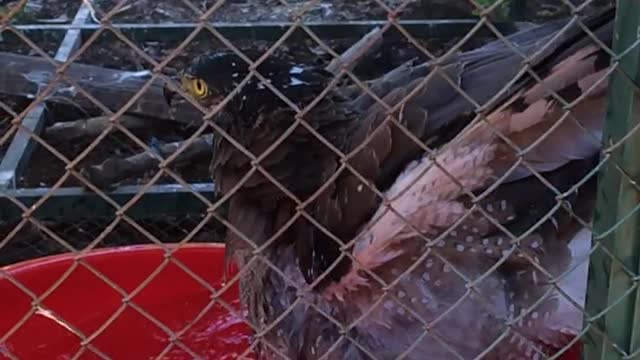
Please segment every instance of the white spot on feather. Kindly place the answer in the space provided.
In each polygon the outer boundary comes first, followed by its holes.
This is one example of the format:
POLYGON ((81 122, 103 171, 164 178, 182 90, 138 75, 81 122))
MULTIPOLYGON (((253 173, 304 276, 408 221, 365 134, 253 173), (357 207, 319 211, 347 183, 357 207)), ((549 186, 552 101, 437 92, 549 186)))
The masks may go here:
POLYGON ((303 72, 304 71, 301 67, 295 66, 294 66, 290 69, 289 73, 292 74, 299 74, 303 72))
POLYGON ((533 312, 531 315, 533 319, 538 319, 539 317, 539 313, 537 312, 533 312))

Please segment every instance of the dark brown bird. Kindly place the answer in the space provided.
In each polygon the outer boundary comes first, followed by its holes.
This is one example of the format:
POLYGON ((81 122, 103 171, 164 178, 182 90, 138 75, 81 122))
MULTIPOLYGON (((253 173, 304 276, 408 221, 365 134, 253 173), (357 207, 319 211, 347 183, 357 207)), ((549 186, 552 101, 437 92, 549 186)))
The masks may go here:
MULTIPOLYGON (((410 359, 471 359, 483 353, 489 359, 530 359, 542 356, 539 344, 559 349, 580 326, 579 312, 568 310, 547 282, 565 271, 573 258, 568 244, 582 226, 558 205, 557 194, 546 186, 553 185, 559 193, 570 192, 563 202, 588 220, 593 200, 594 179, 583 185, 578 193, 568 191, 591 170, 597 160, 606 102, 606 81, 602 81, 609 59, 578 26, 565 20, 526 30, 511 37, 523 54, 533 56, 529 66, 544 80, 540 83, 521 69, 522 58, 500 42, 452 57, 439 65, 455 84, 481 105, 494 98, 486 108, 488 122, 476 121, 460 132, 474 116, 475 105, 438 73, 424 81, 434 64, 403 67, 374 82, 373 90, 393 107, 415 90, 414 97, 400 105, 394 115, 418 138, 440 151, 435 157, 423 156, 424 150, 386 117, 385 109, 365 97, 353 99, 340 89, 331 88, 332 75, 308 66, 268 58, 255 69, 269 81, 261 82, 243 59, 229 52, 201 56, 186 70, 182 80, 183 89, 203 105, 214 106, 229 94, 235 95, 223 108, 229 114, 216 122, 237 144, 222 136, 216 137, 212 170, 219 193, 229 199, 228 221, 234 229, 227 236, 228 251, 244 270, 241 279, 242 298, 266 356, 296 359, 328 359, 395 358, 402 355, 410 359), (582 127, 562 116, 562 105, 548 91, 556 91, 569 102, 577 101, 572 110, 582 127), (382 203, 371 187, 376 185, 390 201, 382 203), (353 246, 344 247, 351 257, 342 256, 341 247, 334 237, 353 246), (496 94, 517 76, 511 91, 496 94), (528 150, 519 158, 512 145, 528 150), (275 88, 290 101, 289 105, 271 90, 275 88), (543 173, 545 183, 531 173, 531 169, 543 173), (535 141, 548 132, 541 143, 535 141)), ((605 44, 610 42, 614 8, 581 19, 605 44)))

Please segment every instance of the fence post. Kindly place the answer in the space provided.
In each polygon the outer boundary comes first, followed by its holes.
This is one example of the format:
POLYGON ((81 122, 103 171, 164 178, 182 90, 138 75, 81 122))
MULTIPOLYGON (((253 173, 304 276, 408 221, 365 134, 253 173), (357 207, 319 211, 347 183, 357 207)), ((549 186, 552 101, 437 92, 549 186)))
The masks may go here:
POLYGON ((603 159, 607 159, 599 174, 597 204, 594 219, 593 251, 590 261, 586 303, 588 334, 584 340, 583 360, 631 359, 639 347, 640 335, 640 293, 637 289, 640 267, 640 223, 638 181, 640 177, 640 132, 633 130, 640 125, 640 97, 635 84, 640 84, 640 50, 637 43, 640 24, 640 2, 636 0, 618 0, 612 51, 625 56, 613 58, 612 65, 619 67, 610 78, 608 114, 603 136, 603 159))

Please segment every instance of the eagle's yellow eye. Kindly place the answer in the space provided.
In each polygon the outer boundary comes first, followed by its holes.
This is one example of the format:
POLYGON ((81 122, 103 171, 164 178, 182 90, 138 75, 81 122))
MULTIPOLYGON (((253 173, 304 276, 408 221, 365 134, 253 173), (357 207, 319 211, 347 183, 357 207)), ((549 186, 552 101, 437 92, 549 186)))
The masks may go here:
POLYGON ((192 83, 192 87, 194 95, 198 97, 204 97, 208 92, 208 88, 206 84, 203 80, 199 79, 194 79, 192 83))

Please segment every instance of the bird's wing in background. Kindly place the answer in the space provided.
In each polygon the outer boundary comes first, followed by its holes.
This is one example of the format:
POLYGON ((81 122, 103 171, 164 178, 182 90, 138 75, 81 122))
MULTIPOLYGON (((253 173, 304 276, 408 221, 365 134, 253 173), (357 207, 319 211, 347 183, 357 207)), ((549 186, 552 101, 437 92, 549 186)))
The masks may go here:
MULTIPOLYGON (((448 58, 425 84, 421 82, 435 68, 433 64, 424 64, 416 67, 405 66, 374 82, 373 87, 388 105, 396 105, 408 95, 414 93, 395 115, 404 127, 431 148, 436 148, 450 141, 472 120, 475 106, 440 74, 445 73, 456 85, 481 105, 486 105, 504 87, 521 76, 516 84, 499 99, 507 99, 526 85, 531 86, 531 77, 522 76, 523 58, 500 39, 482 48, 448 58)), ((351 174, 348 169, 330 190, 334 193, 323 196, 318 219, 328 213, 337 225, 325 227, 346 242, 351 238, 373 214, 381 199, 369 186, 373 185, 384 191, 391 186, 405 167, 425 151, 406 132, 387 120, 387 110, 366 95, 353 103, 365 113, 353 133, 349 150, 354 151, 348 162, 359 175, 351 174)), ((539 65, 535 70, 543 76, 550 71, 554 74, 549 81, 567 74, 556 74, 559 64, 590 41, 574 21, 559 20, 517 33, 510 37, 522 54, 531 58, 530 66, 539 65)), ((319 240, 311 237, 300 256, 304 274, 311 273, 307 280, 316 279, 339 257, 341 247, 334 241, 319 234, 319 240)), ((606 39, 611 33, 611 20, 615 9, 607 8, 581 19, 584 24, 600 31, 600 37, 606 39)), ((565 160, 555 159, 553 164, 545 156, 550 155, 555 140, 550 140, 529 155, 528 160, 537 164, 537 170, 552 170, 565 160)), ((579 141, 572 147, 565 147, 565 158, 578 160, 598 146, 592 142, 579 141)), ((522 136, 538 136, 545 125, 541 125, 535 134, 533 128, 522 134, 513 134, 514 139, 524 145, 522 136)), ((336 280, 347 271, 346 265, 335 269, 329 280, 336 280)), ((554 133, 555 139, 563 136, 562 131, 576 131, 570 123, 554 133)), ((533 115, 539 108, 526 105, 529 109, 527 114, 516 115, 515 120, 533 115)), ((517 170, 513 180, 526 175, 521 168, 517 170)), ((546 99, 534 105, 541 106, 547 103, 546 99)), ((569 64, 578 60, 573 58, 569 64)))
MULTIPOLYGON (((449 238, 452 244, 443 244, 444 251, 480 246, 479 254, 495 256, 497 262, 513 244, 509 242, 493 251, 486 251, 503 235, 500 227, 480 216, 463 217, 473 205, 465 195, 465 191, 480 192, 502 177, 519 162, 518 154, 509 143, 524 149, 535 144, 523 157, 533 170, 541 173, 561 193, 568 190, 593 168, 598 157, 599 144, 606 106, 607 81, 601 81, 607 74, 608 57, 604 51, 583 42, 581 48, 575 48, 561 60, 549 65, 541 84, 530 78, 522 81, 518 92, 487 116, 487 121, 481 120, 472 124, 442 149, 435 159, 439 167, 426 157, 409 165, 386 193, 394 212, 381 205, 371 222, 356 239, 353 254, 355 258, 352 269, 340 282, 329 285, 325 293, 352 302, 359 289, 372 285, 362 270, 374 271, 397 265, 397 260, 415 249, 415 243, 420 240, 417 232, 433 239, 458 221, 478 230, 471 244, 463 243, 459 237, 449 238), (551 94, 551 90, 572 104, 570 117, 564 116, 563 105, 551 94), (546 139, 536 143, 543 134, 546 139), (450 177, 457 179, 461 187, 450 177)), ((558 210, 521 241, 514 255, 506 256, 501 268, 520 270, 529 268, 521 277, 518 271, 506 277, 514 295, 510 301, 516 305, 515 316, 526 308, 545 289, 532 262, 537 262, 556 276, 567 270, 572 260, 566 239, 574 238, 580 226, 568 211, 558 210)), ((518 235, 545 218, 557 203, 556 195, 543 184, 524 166, 518 166, 487 199, 479 203, 500 224, 518 235), (538 212, 530 210, 538 206, 544 208, 538 212)), ((568 310, 555 318, 559 323, 550 329, 537 312, 525 318, 523 333, 553 346, 557 333, 580 326, 579 310, 569 311, 565 305, 559 309, 568 310)), ((595 178, 580 188, 580 193, 566 200, 576 212, 587 214, 593 203, 595 178)), ((558 314, 559 302, 557 295, 539 304, 543 314, 558 314)), ((610 42, 610 26, 605 22, 599 35, 610 42)))

